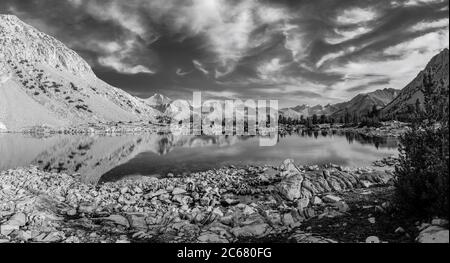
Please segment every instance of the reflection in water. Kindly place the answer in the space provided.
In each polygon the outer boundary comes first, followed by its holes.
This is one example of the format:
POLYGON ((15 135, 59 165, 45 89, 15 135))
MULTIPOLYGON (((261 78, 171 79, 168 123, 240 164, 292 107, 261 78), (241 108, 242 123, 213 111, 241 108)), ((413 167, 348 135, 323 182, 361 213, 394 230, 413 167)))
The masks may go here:
POLYGON ((131 176, 146 175, 160 176, 169 173, 180 174, 185 172, 212 169, 230 165, 277 165, 286 158, 292 158, 301 164, 321 164, 332 163, 351 166, 367 166, 374 160, 397 153, 397 143, 395 139, 380 138, 375 139, 353 134, 336 134, 324 132, 301 132, 295 134, 280 136, 278 144, 272 147, 259 147, 259 137, 241 136, 174 136, 170 134, 154 134, 111 136, 78 136, 60 135, 47 138, 38 138, 16 134, 0 134, 0 170, 31 165, 36 165, 45 170, 54 172, 79 173, 83 181, 91 183, 116 180, 131 176))

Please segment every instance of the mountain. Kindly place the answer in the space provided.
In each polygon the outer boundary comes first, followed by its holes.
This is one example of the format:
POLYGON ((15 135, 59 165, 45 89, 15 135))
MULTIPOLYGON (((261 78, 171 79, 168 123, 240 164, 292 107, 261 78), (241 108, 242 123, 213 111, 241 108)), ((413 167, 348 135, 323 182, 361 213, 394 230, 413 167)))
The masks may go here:
POLYGON ((324 106, 320 105, 313 106, 305 105, 301 105, 291 108, 280 109, 281 115, 282 115, 287 118, 291 118, 296 119, 301 118, 299 117, 304 116, 304 118, 313 116, 314 115, 320 116, 323 115, 329 115, 333 113, 333 112, 337 110, 337 108, 333 105, 327 104, 329 105, 324 106))
POLYGON ((49 36, 26 24, 13 15, 0 15, 0 126, 10 130, 20 130, 24 128, 39 125, 46 125, 54 127, 67 127, 90 122, 154 120, 159 113, 142 100, 133 96, 98 79, 87 62, 76 53, 54 38, 49 36))
POLYGON ((145 100, 148 104, 153 106, 158 105, 163 105, 170 104, 172 100, 169 98, 161 94, 156 93, 156 94, 149 98, 145 100))
POLYGON ((383 89, 368 93, 358 95, 349 101, 336 104, 329 104, 325 106, 319 105, 311 107, 306 105, 302 105, 291 108, 282 109, 281 113, 284 117, 297 119, 302 116, 306 117, 326 115, 334 117, 336 119, 345 116, 346 112, 352 114, 356 113, 359 115, 364 115, 371 111, 375 105, 379 109, 381 109, 391 102, 396 97, 400 90, 390 89, 383 89))
POLYGON ((352 114, 352 115, 356 113, 359 116, 367 115, 375 106, 379 110, 383 108, 396 98, 400 91, 395 89, 387 88, 388 89, 377 90, 373 92, 361 94, 358 95, 349 101, 337 105, 338 110, 334 112, 331 116, 337 119, 344 117, 346 113, 352 114))
POLYGON ((423 106, 424 96, 422 91, 423 87, 423 79, 425 74, 429 72, 433 73, 433 80, 438 82, 443 81, 445 85, 449 84, 449 49, 445 49, 430 60, 425 69, 418 74, 417 77, 402 90, 397 97, 382 110, 382 115, 388 118, 401 115, 401 114, 406 112, 408 108, 408 105, 414 105, 418 99, 423 106))
POLYGON ((157 93, 152 96, 146 99, 145 98, 145 103, 155 109, 161 112, 161 113, 165 113, 170 106, 170 105, 172 101, 171 99, 161 94, 160 94, 157 93))

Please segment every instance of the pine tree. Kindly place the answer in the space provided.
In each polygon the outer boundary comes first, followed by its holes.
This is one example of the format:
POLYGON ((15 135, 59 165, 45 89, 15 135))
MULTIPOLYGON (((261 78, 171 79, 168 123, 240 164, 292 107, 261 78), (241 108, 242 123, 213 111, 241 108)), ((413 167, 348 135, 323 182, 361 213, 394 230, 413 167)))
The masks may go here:
POLYGON ((397 191, 396 195, 398 203, 407 211, 420 215, 428 217, 435 216, 444 216, 448 218, 448 211, 449 202, 448 198, 449 188, 449 130, 448 126, 449 116, 449 87, 432 81, 432 76, 428 73, 423 80, 424 106, 424 110, 417 115, 412 125, 412 129, 402 136, 400 143, 400 163, 396 168, 396 174, 398 179, 396 187, 397 191))

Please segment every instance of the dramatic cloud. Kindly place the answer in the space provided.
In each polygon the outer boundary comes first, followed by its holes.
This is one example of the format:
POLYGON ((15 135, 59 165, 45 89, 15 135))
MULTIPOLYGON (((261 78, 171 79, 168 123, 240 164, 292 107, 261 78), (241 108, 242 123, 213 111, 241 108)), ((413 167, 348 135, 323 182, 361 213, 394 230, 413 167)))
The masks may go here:
POLYGON ((156 91, 175 98, 190 96, 193 91, 203 91, 206 97, 222 97, 279 99, 282 106, 306 103, 311 104, 339 102, 357 94, 381 88, 402 88, 418 73, 435 54, 448 47, 449 29, 448 0, 321 0, 309 1, 287 0, 278 1, 264 0, 105 0, 1 0, 0 13, 10 13, 43 31, 58 38, 85 58, 101 78, 137 96, 149 97, 156 91))

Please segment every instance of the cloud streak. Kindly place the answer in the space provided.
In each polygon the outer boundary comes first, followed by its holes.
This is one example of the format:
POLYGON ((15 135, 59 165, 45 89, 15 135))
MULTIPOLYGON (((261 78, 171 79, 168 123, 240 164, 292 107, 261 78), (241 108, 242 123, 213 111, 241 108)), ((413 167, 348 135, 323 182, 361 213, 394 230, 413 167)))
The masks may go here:
POLYGON ((362 91, 370 91, 380 88, 402 88, 423 68, 430 58, 448 45, 449 31, 448 0, 397 0, 363 1, 347 0, 331 1, 327 0, 305 1, 284 0, 280 1, 258 0, 128 0, 61 0, 23 1, 3 0, 0 4, 0 12, 16 14, 19 18, 45 32, 55 36, 82 55, 105 80, 130 92, 145 97, 157 92, 176 97, 182 97, 194 90, 206 91, 211 95, 231 94, 245 98, 271 96, 280 99, 282 104, 292 104, 310 99, 323 104, 337 102, 353 96, 362 91))

